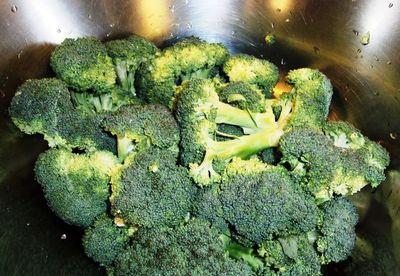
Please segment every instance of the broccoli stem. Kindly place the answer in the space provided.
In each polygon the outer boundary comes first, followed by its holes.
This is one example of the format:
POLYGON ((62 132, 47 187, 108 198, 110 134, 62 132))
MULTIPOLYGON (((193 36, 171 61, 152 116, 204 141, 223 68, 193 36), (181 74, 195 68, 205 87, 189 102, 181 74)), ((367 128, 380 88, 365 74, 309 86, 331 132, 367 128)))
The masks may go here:
POLYGON ((237 138, 237 139, 219 142, 210 139, 207 146, 208 146, 209 158, 215 158, 227 160, 235 156, 244 159, 248 158, 253 155, 267 148, 273 147, 277 146, 280 138, 283 134, 283 129, 278 127, 274 128, 263 129, 253 134, 247 135, 242 136, 237 138))
POLYGON ((223 123, 242 127, 245 131, 246 134, 252 133, 258 129, 269 128, 276 124, 275 119, 273 112, 258 113, 254 113, 250 114, 248 111, 237 108, 225 103, 221 102, 216 102, 215 106, 217 110, 217 115, 215 121, 218 124, 223 123))
POLYGON ((228 253, 230 257, 231 257, 238 260, 242 260, 249 264, 256 272, 259 268, 263 267, 263 261, 259 258, 253 255, 252 253, 253 249, 252 248, 248 248, 241 245, 232 241, 230 237, 224 234, 220 235, 220 237, 221 241, 223 241, 225 249, 228 253))
POLYGON ((136 96, 136 93, 134 85, 135 71, 130 70, 130 64, 126 61, 121 61, 115 65, 115 70, 117 74, 118 80, 122 88, 127 91, 131 92, 133 96, 136 96))
POLYGON ((132 152, 135 150, 135 146, 131 138, 126 137, 128 136, 124 136, 122 137, 117 137, 117 149, 118 157, 121 162, 132 152))

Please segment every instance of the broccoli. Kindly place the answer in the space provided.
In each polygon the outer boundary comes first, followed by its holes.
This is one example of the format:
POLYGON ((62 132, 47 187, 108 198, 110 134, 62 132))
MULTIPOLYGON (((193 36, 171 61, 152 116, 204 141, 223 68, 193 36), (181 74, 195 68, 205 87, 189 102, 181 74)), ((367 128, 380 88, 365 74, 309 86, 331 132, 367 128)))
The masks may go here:
POLYGON ((358 214, 356 209, 349 199, 341 197, 323 203, 318 207, 322 210, 323 216, 322 222, 319 228, 319 236, 317 240, 317 249, 321 254, 321 261, 324 265, 330 262, 338 262, 346 259, 351 255, 356 239, 355 226, 358 221, 358 214))
MULTIPOLYGON (((264 242, 258 249, 258 255, 263 258, 266 267, 268 267, 278 275, 299 275, 303 276, 316 275, 321 275, 321 264, 317 253, 313 245, 313 239, 307 234, 296 236, 291 236, 283 238, 278 238, 274 240, 264 242)), ((270 275, 268 269, 266 275, 270 275)))
POLYGON ((370 183, 372 187, 377 187, 381 182, 385 180, 385 175, 384 171, 389 164, 390 160, 388 152, 380 145, 370 140, 366 137, 357 129, 349 123, 336 121, 337 122, 329 122, 323 126, 323 130, 326 135, 331 138, 336 147, 348 149, 352 149, 359 153, 363 158, 365 163, 368 167, 368 169, 365 174, 366 180, 370 183))
POLYGON ((82 240, 82 242, 86 255, 90 257, 101 265, 104 266, 111 266, 114 260, 121 251, 127 247, 128 248, 130 236, 133 235, 134 230, 127 227, 118 227, 107 214, 101 214, 90 227, 86 228, 82 240))
POLYGON ((112 213, 116 216, 120 217, 126 222, 146 227, 174 226, 182 222, 190 211, 192 206, 192 202, 196 192, 196 188, 191 181, 186 168, 176 166, 176 156, 168 150, 155 148, 151 148, 138 152, 133 158, 129 158, 122 168, 112 178, 112 193, 110 200, 112 207, 112 213))
POLYGON ((218 90, 218 94, 220 101, 227 103, 244 110, 248 110, 252 112, 265 112, 265 97, 262 91, 253 85, 243 82, 238 81, 229 84, 224 88, 218 90))
POLYGON ((259 244, 275 235, 289 235, 302 233, 312 230, 316 224, 319 218, 319 213, 313 198, 304 193, 301 188, 292 181, 288 173, 285 168, 266 165, 264 172, 257 174, 238 174, 229 178, 229 180, 222 184, 219 196, 222 206, 224 217, 234 228, 237 234, 246 238, 256 244, 259 244))
MULTIPOLYGON (((281 162, 289 164, 294 177, 298 178, 305 189, 314 195, 319 203, 321 203, 332 198, 335 194, 344 196, 353 194, 358 191, 369 183, 371 167, 365 157, 365 153, 361 151, 336 147, 331 139, 324 135, 323 132, 310 128, 302 128, 298 127, 284 134, 280 142, 280 150, 283 155, 281 162)), ((380 183, 374 183, 375 186, 380 183)))
POLYGON ((68 38, 58 45, 52 53, 50 61, 50 65, 58 77, 67 83, 69 87, 79 91, 93 91, 100 94, 106 92, 114 86, 116 81, 116 75, 112 61, 112 59, 108 56, 106 47, 98 40, 94 37, 87 37, 74 39, 68 38))
POLYGON ((173 152, 178 153, 178 145, 180 137, 179 132, 179 128, 173 116, 166 107, 159 105, 128 105, 121 108, 117 112, 107 115, 102 124, 105 129, 117 137, 118 158, 122 161, 131 153, 140 150, 153 146, 160 148, 170 149, 173 152))
POLYGON ((228 50, 222 44, 216 43, 209 43, 194 37, 190 37, 182 40, 172 46, 165 49, 160 53, 156 54, 154 59, 143 65, 140 71, 139 85, 140 89, 138 95, 150 103, 162 104, 170 108, 173 107, 176 88, 185 80, 201 78, 202 79, 212 77, 218 73, 218 67, 222 65, 225 60, 228 56, 228 50))
POLYGON ((48 141, 50 147, 60 146, 70 149, 76 148, 89 151, 100 150, 115 151, 116 147, 116 142, 114 138, 103 132, 100 127, 100 123, 104 115, 100 114, 84 114, 75 109, 71 101, 70 95, 66 86, 62 81, 52 78, 35 80, 28 80, 18 88, 16 93, 12 100, 9 111, 11 119, 17 127, 27 134, 44 134, 44 139, 48 141))
POLYGON ((220 173, 233 157, 238 157, 246 159, 270 147, 278 147, 280 138, 283 134, 300 123, 304 126, 315 127, 321 127, 326 119, 332 93, 332 89, 326 77, 316 70, 304 69, 289 72, 288 80, 294 83, 295 88, 289 96, 283 97, 278 100, 270 100, 266 105, 266 111, 262 113, 254 113, 236 108, 229 104, 220 101, 214 83, 208 80, 191 80, 179 95, 177 103, 176 116, 181 129, 181 160, 184 166, 190 166, 190 172, 196 183, 202 186, 220 181, 220 173), (250 135, 245 135, 226 141, 215 141, 214 137, 218 134, 218 124, 227 124, 242 127, 244 133, 250 135))
POLYGON ((152 228, 150 229, 140 228, 137 233, 133 236, 132 245, 117 256, 112 274, 117 276, 120 275, 202 275, 206 276, 217 275, 237 276, 238 275, 253 275, 250 267, 242 261, 236 261, 228 257, 225 253, 224 243, 220 238, 219 233, 206 222, 198 219, 190 219, 187 224, 178 226, 175 228, 152 228))
POLYGON ((62 219, 66 222, 73 225, 84 227, 91 225, 95 218, 107 210, 107 204, 110 191, 110 177, 112 169, 117 165, 117 159, 111 152, 98 151, 91 154, 80 155, 63 149, 50 149, 43 153, 39 156, 35 166, 35 177, 42 187, 49 207, 62 219))
POLYGON ((278 83, 279 79, 279 72, 277 67, 273 64, 266 60, 259 59, 253 56, 248 55, 244 54, 238 54, 238 55, 231 57, 224 63, 223 68, 224 73, 227 75, 230 82, 237 82, 239 81, 244 82, 258 86, 263 92, 267 98, 272 98, 272 88, 278 83))
POLYGON ((118 79, 118 81, 123 90, 130 92, 134 96, 136 95, 135 84, 135 75, 140 65, 153 57, 159 50, 153 43, 137 35, 132 35, 124 39, 110 41, 105 44, 109 55, 112 59, 114 64, 118 79))

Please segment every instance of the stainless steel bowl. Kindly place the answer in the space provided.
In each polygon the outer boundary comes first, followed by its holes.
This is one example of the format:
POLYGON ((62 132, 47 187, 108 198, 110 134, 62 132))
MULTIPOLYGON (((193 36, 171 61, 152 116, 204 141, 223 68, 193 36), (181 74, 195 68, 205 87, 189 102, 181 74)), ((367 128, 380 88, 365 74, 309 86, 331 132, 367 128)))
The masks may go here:
MULTIPOLYGON (((390 151, 392 159, 391 169, 400 169, 400 2, 381 0, 323 0, 263 0, 130 0, 69 1, 55 0, 4 0, 0 6, 0 103, 2 115, 0 121, 0 274, 5 275, 89 275, 103 273, 93 262, 84 257, 80 243, 80 231, 63 223, 52 214, 44 201, 40 188, 33 180, 32 168, 37 155, 47 147, 39 136, 24 136, 13 126, 8 118, 7 108, 17 86, 29 78, 38 78, 50 75, 49 56, 54 46, 65 38, 92 35, 104 40, 122 37, 132 32, 154 40, 158 45, 166 45, 184 36, 195 35, 210 41, 218 41, 224 43, 232 53, 243 52, 270 59, 281 67, 282 72, 299 67, 320 68, 331 79, 335 89, 331 117, 350 121, 372 139, 380 142, 390 151), (266 45, 264 37, 269 34, 274 34, 278 42, 271 46, 266 45), (360 36, 370 32, 370 42, 366 45, 360 44, 360 36)), ((361 211, 361 222, 359 230, 385 237, 392 243, 392 236, 399 212, 387 212, 385 197, 379 202, 367 191, 354 198, 361 211)), ((392 200, 391 210, 400 207, 399 201, 392 200)), ((337 272, 344 265, 340 265, 332 270, 337 272)))

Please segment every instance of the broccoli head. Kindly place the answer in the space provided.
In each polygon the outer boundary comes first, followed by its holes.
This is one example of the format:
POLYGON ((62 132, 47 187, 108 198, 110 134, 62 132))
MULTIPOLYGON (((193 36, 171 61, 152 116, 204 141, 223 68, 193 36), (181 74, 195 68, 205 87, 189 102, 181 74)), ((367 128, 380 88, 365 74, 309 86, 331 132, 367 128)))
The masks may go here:
POLYGON ((235 230, 237 234, 246 238, 256 244, 260 244, 264 241, 272 238, 276 235, 287 235, 303 233, 312 230, 315 226, 319 218, 319 213, 313 198, 304 193, 300 187, 295 183, 291 179, 288 172, 283 167, 267 166, 265 172, 257 174, 239 174, 230 177, 229 181, 221 185, 221 190, 219 196, 222 206, 224 217, 235 230))
POLYGON ((341 148, 354 150, 358 155, 362 156, 363 161, 362 161, 367 168, 365 172, 365 177, 372 187, 377 187, 381 182, 385 180, 385 170, 389 164, 390 158, 388 152, 379 144, 370 140, 362 134, 359 130, 349 123, 338 121, 334 121, 326 123, 323 129, 325 135, 331 138, 335 146, 341 148))
POLYGON ((193 185, 188 174, 187 169, 176 166, 176 156, 168 150, 155 148, 151 148, 146 150, 139 152, 132 158, 128 158, 129 162, 125 163, 112 178, 112 193, 110 200, 112 207, 112 213, 129 223, 147 227, 173 226, 178 224, 183 221, 190 211, 197 187, 193 185))
POLYGON ((112 169, 117 165, 117 158, 110 152, 97 151, 92 154, 76 154, 63 149, 50 149, 39 156, 35 166, 35 177, 42 187, 49 207, 62 219, 66 222, 73 225, 84 227, 91 225, 95 218, 107 210, 110 187, 109 183, 112 169))
POLYGON ((151 146, 170 150, 178 154, 178 145, 180 137, 178 125, 170 111, 166 107, 159 105, 128 105, 121 108, 117 112, 107 115, 102 124, 105 129, 117 137, 118 156, 122 162, 130 153, 147 148, 151 146))
POLYGON ((255 86, 244 82, 231 82, 224 88, 219 90, 218 94, 220 101, 227 103, 244 110, 248 110, 252 112, 265 112, 265 97, 261 90, 255 86))
POLYGON ((244 54, 239 54, 231 57, 225 62, 223 66, 223 70, 228 77, 230 82, 243 82, 255 85, 259 87, 264 93, 267 98, 272 98, 272 88, 278 83, 279 79, 279 72, 277 67, 273 64, 266 60, 256 58, 256 57, 244 54))
POLYGON ((109 55, 112 59, 114 64, 115 70, 117 74, 118 82, 123 90, 128 91, 133 95, 136 95, 135 84, 135 78, 136 72, 141 64, 151 59, 159 50, 153 43, 137 35, 132 35, 124 39, 110 41, 105 44, 109 55))
POLYGON ((43 134, 50 147, 59 146, 70 149, 77 148, 90 151, 99 150, 115 151, 116 147, 116 142, 114 138, 103 132, 100 127, 100 123, 104 115, 100 114, 88 114, 82 113, 75 109, 71 101, 70 95, 66 86, 62 81, 52 78, 35 80, 29 80, 19 87, 13 99, 9 110, 10 116, 15 125, 27 134, 43 134))
POLYGON ((324 265, 330 262, 337 262, 345 260, 351 255, 356 239, 355 226, 358 221, 358 214, 356 209, 352 202, 344 197, 340 197, 323 203, 319 207, 322 211, 322 222, 318 229, 319 229, 319 236, 317 240, 317 249, 321 254, 321 261, 324 265))
POLYGON ((120 227, 115 224, 112 218, 111 218, 106 214, 101 214, 90 227, 86 228, 82 240, 82 242, 86 255, 90 257, 101 265, 104 266, 111 266, 114 260, 121 251, 129 245, 129 240, 133 230, 127 227, 120 227))
POLYGON ((68 84, 68 86, 78 91, 83 91, 92 90, 100 94, 106 92, 116 84, 116 75, 112 61, 112 59, 108 56, 106 47, 98 40, 94 37, 86 37, 74 39, 68 38, 55 48, 51 55, 50 64, 57 76, 68 84))
POLYGON ((147 63, 141 68, 139 81, 140 87, 139 96, 151 103, 162 104, 171 108, 173 107, 176 88, 185 80, 196 79, 200 78, 203 79, 211 77, 218 73, 218 67, 222 65, 225 60, 228 56, 228 50, 222 44, 216 43, 209 43, 194 37, 190 37, 182 40, 172 46, 165 49, 154 57, 151 61, 147 63))
MULTIPOLYGON (((308 233, 296 236, 291 236, 283 238, 279 238, 269 241, 264 242, 258 249, 259 256, 262 257, 267 267, 278 275, 299 275, 303 276, 314 275, 321 275, 321 265, 319 256, 314 248, 313 239, 310 239, 308 233)), ((270 275, 268 272, 264 275, 270 275)))
POLYGON ((292 130, 285 133, 280 142, 280 149, 283 155, 281 162, 286 162, 290 165, 293 176, 299 179, 305 189, 314 195, 319 203, 331 199, 335 194, 344 196, 354 194, 370 183, 370 177, 371 167, 366 160, 366 155, 363 151, 334 147, 334 142, 320 131, 310 128, 293 128, 292 130))
POLYGON ((235 276, 240 275, 253 275, 250 267, 242 261, 236 261, 226 256, 223 241, 219 238, 219 233, 206 222, 198 219, 190 219, 187 224, 181 225, 174 228, 152 228, 150 229, 140 228, 133 238, 132 245, 121 253, 115 260, 115 266, 112 271, 113 275, 202 275, 206 276, 219 275, 235 276))

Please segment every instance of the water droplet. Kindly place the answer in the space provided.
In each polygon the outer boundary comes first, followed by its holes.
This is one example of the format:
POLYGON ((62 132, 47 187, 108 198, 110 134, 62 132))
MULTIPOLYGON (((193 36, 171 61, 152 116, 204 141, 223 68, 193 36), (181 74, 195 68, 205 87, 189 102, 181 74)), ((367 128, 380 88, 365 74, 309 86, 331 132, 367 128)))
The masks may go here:
POLYGON ((274 29, 275 29, 275 23, 273 22, 271 22, 271 28, 274 29))
POLYGON ((389 135, 391 139, 395 140, 396 138, 397 140, 397 135, 398 137, 397 133, 390 133, 389 135))
POLYGON ((281 9, 279 8, 276 9, 277 12, 281 12, 281 9))
POLYGON ((92 15, 90 14, 88 14, 88 19, 91 20, 92 19, 92 15))
POLYGON ((185 0, 184 4, 185 2, 185 5, 189 4, 189 0, 185 0))
POLYGON ((291 22, 290 21, 290 19, 288 18, 284 21, 287 23, 291 22))
POLYGON ((174 33, 171 32, 170 34, 170 38, 173 38, 174 37, 174 33))
POLYGON ((262 54, 260 54, 260 58, 264 58, 264 55, 262 54))
POLYGON ((67 235, 66 234, 62 234, 60 238, 61 240, 65 240, 67 237, 67 235))
POLYGON ((315 54, 319 55, 320 53, 320 49, 318 47, 314 46, 313 49, 315 53, 315 54))
POLYGON ((232 30, 231 33, 232 36, 235 36, 237 32, 236 30, 232 30))
POLYGON ((379 91, 375 91, 373 93, 375 96, 379 96, 380 95, 379 91))
POLYGON ((115 23, 112 23, 108 26, 111 28, 113 28, 115 25, 115 23))
POLYGON ((61 29, 57 29, 57 33, 61 33, 61 29))
POLYGON ((23 52, 23 50, 22 50, 17 54, 17 58, 20 59, 23 52))
POLYGON ((357 37, 359 34, 359 32, 357 30, 353 29, 352 31, 354 35, 355 34, 357 37))
POLYGON ((379 62, 381 60, 377 57, 379 56, 374 55, 374 57, 375 61, 379 62))
POLYGON ((190 23, 189 22, 186 26, 187 29, 191 29, 192 28, 192 24, 190 23))
POLYGON ((5 79, 8 80, 9 78, 9 76, 6 76, 5 79))
POLYGON ((391 65, 392 63, 390 60, 386 62, 387 65, 391 65))
POLYGON ((286 62, 283 57, 281 60, 281 65, 286 65, 286 62))
POLYGON ((111 32, 110 32, 106 34, 106 37, 109 37, 111 34, 111 32))
POLYGON ((370 67, 372 69, 375 67, 371 64, 370 67))
POLYGON ((4 92, 1 90, 0 91, 0 97, 5 97, 6 96, 4 92))
POLYGON ((173 14, 175 11, 175 5, 171 5, 170 7, 169 5, 169 9, 173 14))
POLYGON ((393 3, 389 3, 389 6, 387 7, 392 8, 393 7, 393 3))
POLYGON ((30 226, 30 222, 28 222, 27 221, 26 226, 30 226))
POLYGON ((11 8, 11 12, 16 13, 18 11, 18 7, 16 5, 12 5, 11 8))
POLYGON ((357 49, 357 52, 360 53, 363 51, 361 49, 357 49))

